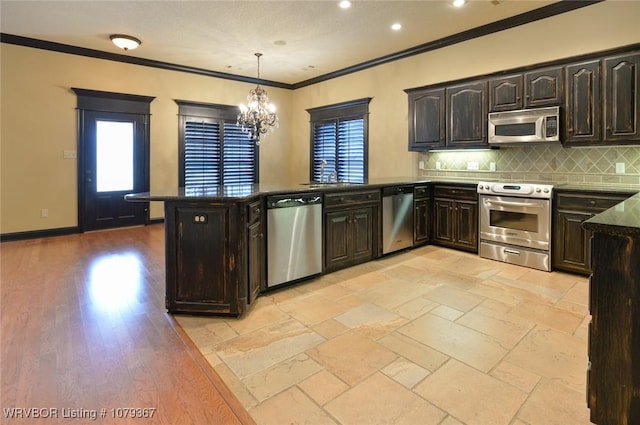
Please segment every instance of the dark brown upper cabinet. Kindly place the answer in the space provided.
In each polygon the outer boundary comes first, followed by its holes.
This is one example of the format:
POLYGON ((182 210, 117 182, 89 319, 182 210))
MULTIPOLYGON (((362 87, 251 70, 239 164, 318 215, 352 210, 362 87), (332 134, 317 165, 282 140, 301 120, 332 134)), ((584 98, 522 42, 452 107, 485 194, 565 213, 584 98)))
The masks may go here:
POLYGON ((446 146, 453 148, 461 148, 475 146, 487 145, 487 116, 488 112, 487 85, 487 81, 479 81, 446 88, 446 108, 447 112, 446 117, 447 128, 446 135, 446 146))
POLYGON ((566 101, 565 146, 589 145, 598 144, 602 139, 601 83, 601 71, 599 59, 570 65, 566 66, 566 101))
POLYGON ((509 76, 494 78, 489 81, 489 112, 505 111, 514 110, 518 110, 523 108, 523 74, 518 74, 509 76))
POLYGON ((466 148, 487 147, 487 114, 492 112, 555 106, 561 106, 562 143, 566 146, 608 146, 628 144, 640 145, 640 43, 607 51, 497 72, 492 74, 405 90, 409 100, 409 151, 425 151, 438 148, 466 148))
POLYGON ((640 118, 640 53, 604 58, 604 102, 605 124, 604 140, 606 144, 629 144, 640 140, 639 122, 640 118))
POLYGON ((553 67, 537 70, 530 71, 524 73, 524 91, 525 95, 524 104, 524 108, 531 108, 551 106, 561 106, 563 97, 563 88, 562 67, 553 67))
POLYGON ((439 148, 444 147, 446 142, 445 107, 445 88, 440 88, 408 93, 409 103, 409 150, 426 150, 430 148, 439 148))

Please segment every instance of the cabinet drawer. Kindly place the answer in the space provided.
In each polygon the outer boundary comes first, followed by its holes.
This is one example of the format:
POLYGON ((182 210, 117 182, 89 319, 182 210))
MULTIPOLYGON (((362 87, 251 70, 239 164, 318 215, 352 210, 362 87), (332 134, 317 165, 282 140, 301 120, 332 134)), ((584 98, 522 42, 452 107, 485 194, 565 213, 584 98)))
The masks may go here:
POLYGON ((325 194, 325 207, 346 206, 380 201, 380 190, 369 190, 371 191, 344 192, 329 194, 325 194))
POLYGON ((595 195, 592 193, 583 193, 557 193, 557 209, 593 212, 601 212, 619 203, 628 198, 632 194, 626 195, 622 194, 618 195, 595 195))
POLYGON ((247 215, 249 224, 254 222, 261 218, 262 210, 262 203, 261 201, 257 201, 248 205, 247 209, 248 209, 247 215))
POLYGON ((425 198, 429 197, 429 186, 425 185, 421 185, 419 186, 415 186, 414 189, 414 199, 418 199, 425 198))
POLYGON ((459 199, 468 200, 477 200, 477 190, 475 186, 472 188, 465 187, 443 186, 434 186, 434 197, 447 198, 459 199))

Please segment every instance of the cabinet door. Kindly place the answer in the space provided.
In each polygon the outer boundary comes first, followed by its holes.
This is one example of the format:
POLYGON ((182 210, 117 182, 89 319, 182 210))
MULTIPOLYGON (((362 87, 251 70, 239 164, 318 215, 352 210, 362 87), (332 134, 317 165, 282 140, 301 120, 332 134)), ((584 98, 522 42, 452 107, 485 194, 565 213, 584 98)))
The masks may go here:
POLYGON ((264 277, 263 266, 265 264, 264 247, 264 238, 263 233, 262 222, 261 220, 251 224, 248 228, 248 240, 247 244, 248 248, 248 280, 249 284, 248 299, 248 303, 252 303, 256 299, 260 292, 263 282, 264 277))
POLYGON ((453 201, 448 199, 435 199, 434 206, 435 221, 434 224, 434 240, 451 244, 454 241, 453 236, 453 201))
POLYGON ((455 229, 455 242, 460 247, 472 251, 477 252, 478 238, 478 209, 477 202, 467 201, 456 201, 454 205, 455 229))
POLYGON ((605 135, 605 141, 627 143, 640 140, 639 122, 640 118, 640 53, 631 55, 621 56, 605 59, 604 64, 605 135))
POLYGON ((446 89, 447 101, 447 147, 479 146, 487 144, 487 116, 488 112, 487 89, 487 81, 472 83, 452 87, 446 89))
POLYGON ((586 274, 590 273, 591 269, 589 258, 591 233, 582 228, 582 222, 592 217, 594 214, 586 213, 557 211, 555 219, 553 257, 554 268, 574 272, 586 274))
POLYGON ((563 89, 562 67, 554 67, 541 70, 528 72, 524 74, 525 86, 525 100, 524 104, 525 108, 549 106, 561 106, 563 89))
POLYGON ((226 241, 229 227, 227 208, 215 208, 203 209, 178 207, 176 213, 177 226, 176 255, 176 284, 173 301, 177 303, 196 303, 217 304, 225 307, 230 304, 233 291, 228 287, 227 260, 230 255, 227 249, 226 241))
POLYGON ((351 227, 351 240, 349 241, 351 245, 351 256, 353 260, 360 260, 373 258, 373 207, 369 207, 353 211, 349 219, 351 227))
POLYGON ((566 73, 567 91, 565 144, 569 145, 588 144, 597 144, 602 139, 602 118, 600 98, 600 61, 596 60, 567 66, 566 73))
POLYGON ((414 202, 414 244, 420 244, 428 241, 430 236, 429 227, 430 218, 429 207, 430 202, 428 198, 426 199, 421 199, 414 202))
POLYGON ((491 79, 489 82, 489 112, 512 110, 518 110, 523 108, 523 74, 514 75, 491 79))
POLYGON ((325 213, 325 268, 328 269, 334 268, 349 260, 349 220, 350 216, 349 212, 340 211, 336 212, 325 213))
POLYGON ((445 147, 445 89, 434 89, 420 92, 410 93, 408 97, 409 101, 409 150, 425 150, 429 148, 445 147))

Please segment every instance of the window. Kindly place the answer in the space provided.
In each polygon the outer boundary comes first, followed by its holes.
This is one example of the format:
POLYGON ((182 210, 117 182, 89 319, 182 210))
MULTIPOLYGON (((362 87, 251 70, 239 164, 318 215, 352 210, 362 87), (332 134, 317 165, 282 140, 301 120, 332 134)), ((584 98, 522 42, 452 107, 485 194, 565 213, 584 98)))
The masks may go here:
POLYGON ((208 104, 180 101, 176 101, 179 105, 180 127, 180 169, 179 182, 180 186, 225 185, 249 184, 258 182, 258 147, 236 124, 238 108, 234 106, 208 104))
POLYGON ((308 109, 311 120, 311 141, 310 180, 315 181, 327 181, 334 171, 338 181, 357 183, 363 183, 368 177, 368 107, 371 97, 318 108, 308 109), (325 164, 323 169, 323 160, 325 164))

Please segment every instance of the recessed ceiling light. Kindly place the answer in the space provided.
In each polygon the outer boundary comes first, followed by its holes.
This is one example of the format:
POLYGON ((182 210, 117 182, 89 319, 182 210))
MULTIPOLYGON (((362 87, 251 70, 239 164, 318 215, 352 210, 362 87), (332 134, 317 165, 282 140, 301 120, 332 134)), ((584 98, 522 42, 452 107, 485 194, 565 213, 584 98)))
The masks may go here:
POLYGON ((340 8, 347 9, 351 7, 351 2, 348 0, 342 0, 341 2, 340 0, 339 6, 340 8))
POLYGON ((466 2, 466 0, 453 0, 452 2, 453 6, 458 7, 462 7, 466 2))
POLYGON ((399 23, 395 23, 391 25, 391 29, 395 31, 399 31, 402 27, 403 26, 399 23))

